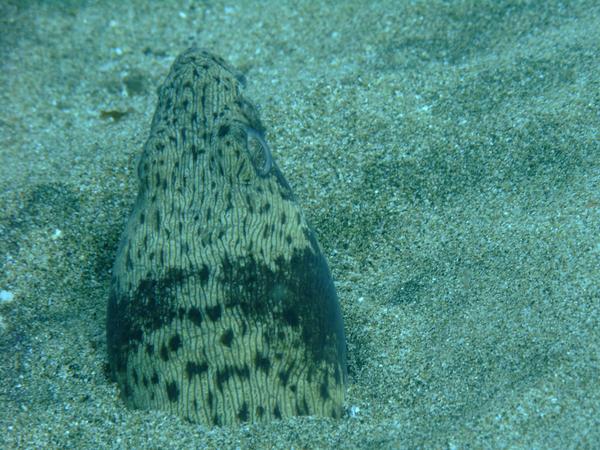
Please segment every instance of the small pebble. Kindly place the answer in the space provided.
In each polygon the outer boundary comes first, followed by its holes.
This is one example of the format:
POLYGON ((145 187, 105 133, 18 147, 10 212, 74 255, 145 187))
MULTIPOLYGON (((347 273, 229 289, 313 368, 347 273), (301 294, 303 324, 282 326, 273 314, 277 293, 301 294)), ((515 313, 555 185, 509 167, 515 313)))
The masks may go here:
POLYGON ((1 290, 0 293, 0 303, 6 303, 10 302, 14 300, 14 295, 12 292, 4 290, 1 290))

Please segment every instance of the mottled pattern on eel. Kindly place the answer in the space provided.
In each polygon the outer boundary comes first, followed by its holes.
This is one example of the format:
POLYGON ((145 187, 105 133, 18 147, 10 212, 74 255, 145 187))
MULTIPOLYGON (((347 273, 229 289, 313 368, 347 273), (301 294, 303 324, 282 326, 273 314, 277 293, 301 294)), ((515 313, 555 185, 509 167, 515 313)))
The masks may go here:
POLYGON ((217 426, 300 415, 341 417, 346 375, 345 339, 339 306, 329 269, 317 242, 280 170, 272 159, 256 109, 241 93, 245 78, 216 55, 192 47, 177 58, 159 92, 158 104, 138 168, 140 190, 116 256, 108 308, 107 333, 110 372, 119 385, 122 398, 130 407, 167 410, 195 422, 217 426))

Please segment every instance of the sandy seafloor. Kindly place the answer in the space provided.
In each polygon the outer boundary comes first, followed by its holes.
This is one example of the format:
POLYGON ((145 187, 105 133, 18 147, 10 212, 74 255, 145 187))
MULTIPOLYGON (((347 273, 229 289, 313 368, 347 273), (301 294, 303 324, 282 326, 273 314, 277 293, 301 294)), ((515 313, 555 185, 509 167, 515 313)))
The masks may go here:
POLYGON ((600 5, 590 1, 255 1, 4 1, 0 10, 0 448, 471 448, 600 449, 600 5), (105 312, 112 264, 118 241, 136 192, 135 163, 148 132, 159 86, 175 56, 193 43, 211 49, 245 72, 248 82, 246 93, 259 107, 275 157, 313 225, 334 274, 345 321, 349 355, 348 416, 339 421, 306 417, 270 423, 209 429, 163 413, 127 410, 106 375, 105 312))

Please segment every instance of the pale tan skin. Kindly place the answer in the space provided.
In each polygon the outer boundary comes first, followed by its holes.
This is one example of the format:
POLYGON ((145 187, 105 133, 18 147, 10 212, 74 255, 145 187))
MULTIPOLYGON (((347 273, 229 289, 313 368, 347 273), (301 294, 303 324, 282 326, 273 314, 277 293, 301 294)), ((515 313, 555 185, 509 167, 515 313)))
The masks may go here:
POLYGON ((317 242, 281 172, 273 162, 257 112, 241 93, 244 77, 218 57, 193 47, 178 57, 159 92, 159 101, 139 166, 140 191, 117 253, 107 317, 107 335, 111 373, 120 387, 122 398, 131 407, 168 410, 195 422, 213 425, 226 425, 250 421, 264 421, 297 415, 341 417, 346 375, 345 339, 338 301, 327 265, 317 242))

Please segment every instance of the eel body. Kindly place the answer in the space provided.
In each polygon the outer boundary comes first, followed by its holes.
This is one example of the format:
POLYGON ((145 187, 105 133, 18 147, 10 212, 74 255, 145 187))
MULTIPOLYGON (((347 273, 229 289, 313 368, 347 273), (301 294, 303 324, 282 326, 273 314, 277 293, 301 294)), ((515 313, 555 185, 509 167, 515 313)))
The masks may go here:
POLYGON ((220 58, 204 50, 192 48, 179 55, 159 91, 157 107, 138 167, 139 189, 137 199, 121 239, 114 266, 107 315, 107 337, 109 369, 126 404, 134 408, 167 410, 195 422, 210 425, 228 425, 244 422, 257 422, 298 415, 341 417, 346 377, 346 345, 338 300, 328 266, 315 237, 282 173, 273 161, 256 108, 243 95, 244 76, 220 58))

